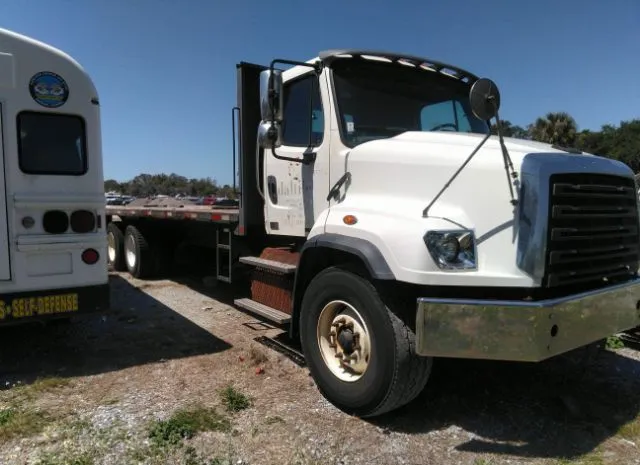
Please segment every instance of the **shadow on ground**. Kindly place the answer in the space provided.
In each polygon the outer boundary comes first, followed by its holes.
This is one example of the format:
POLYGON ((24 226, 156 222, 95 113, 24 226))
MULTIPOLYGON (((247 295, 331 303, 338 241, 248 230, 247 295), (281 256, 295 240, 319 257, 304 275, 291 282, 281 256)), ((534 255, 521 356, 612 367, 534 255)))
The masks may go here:
POLYGON ((249 283, 235 282, 233 287, 220 282, 214 286, 208 286, 203 283, 208 279, 193 275, 188 277, 182 276, 173 278, 177 282, 201 294, 232 307, 237 311, 241 312, 253 318, 253 321, 242 323, 255 342, 262 345, 268 349, 284 356, 300 367, 306 366, 300 343, 290 339, 286 328, 280 327, 269 321, 234 305, 234 298, 244 297, 249 294, 249 283), (281 333, 273 335, 274 330, 281 333))
POLYGON ((587 355, 588 350, 580 350, 539 364, 451 360, 437 360, 428 386, 418 399, 399 411, 379 418, 373 423, 388 430, 409 433, 423 433, 450 428, 458 429, 458 437, 464 440, 455 449, 473 453, 488 453, 533 458, 573 458, 593 451, 604 441, 615 434, 620 427, 636 418, 640 410, 640 362, 609 351, 596 352, 595 357, 585 364, 583 355, 587 355))
POLYGON ((31 324, 0 328, 0 389, 11 386, 14 382, 31 383, 37 378, 55 376, 65 377, 93 375, 135 366, 189 356, 216 353, 231 348, 229 344, 213 335, 116 275, 111 275, 110 279, 112 311, 105 315, 91 315, 73 320, 69 323, 31 324))

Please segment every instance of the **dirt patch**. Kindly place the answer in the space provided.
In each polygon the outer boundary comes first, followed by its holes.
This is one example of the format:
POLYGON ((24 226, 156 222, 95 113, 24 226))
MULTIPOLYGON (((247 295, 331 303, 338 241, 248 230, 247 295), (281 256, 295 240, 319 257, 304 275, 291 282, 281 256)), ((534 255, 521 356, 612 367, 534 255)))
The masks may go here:
POLYGON ((369 422, 345 415, 322 398, 306 370, 285 355, 256 342, 262 335, 286 342, 281 330, 230 307, 234 292, 222 286, 205 291, 200 280, 142 282, 115 274, 111 278, 113 311, 105 317, 90 317, 64 325, 31 325, 0 329, 0 429, 26 414, 28 428, 15 428, 0 440, 0 464, 208 464, 471 464, 640 464, 640 355, 633 348, 596 352, 588 363, 582 363, 587 351, 580 351, 539 364, 436 360, 431 380, 420 397, 405 408, 369 422))

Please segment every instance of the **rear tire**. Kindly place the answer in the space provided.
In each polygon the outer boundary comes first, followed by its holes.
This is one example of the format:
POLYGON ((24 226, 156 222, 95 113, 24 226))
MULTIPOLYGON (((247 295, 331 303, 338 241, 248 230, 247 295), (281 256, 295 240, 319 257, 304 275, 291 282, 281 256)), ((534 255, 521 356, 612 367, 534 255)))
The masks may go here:
POLYGON ((110 223, 107 225, 108 257, 108 263, 113 269, 115 271, 121 272, 127 270, 124 251, 124 235, 121 228, 116 223, 110 223))
POLYGON ((382 300, 376 288, 366 279, 354 273, 333 267, 322 271, 313 279, 303 297, 300 319, 300 332, 302 347, 311 374, 324 397, 344 412, 362 417, 371 417, 383 414, 398 408, 410 402, 422 391, 428 380, 432 365, 432 358, 420 357, 415 353, 415 334, 393 311, 396 304, 389 302, 391 309, 382 300), (340 361, 344 356, 353 357, 345 370, 340 361), (340 343, 334 344, 339 335, 340 343))
POLYGON ((144 279, 153 275, 155 265, 149 244, 146 239, 137 227, 130 225, 125 229, 124 240, 124 252, 127 270, 134 277, 140 279, 144 279))

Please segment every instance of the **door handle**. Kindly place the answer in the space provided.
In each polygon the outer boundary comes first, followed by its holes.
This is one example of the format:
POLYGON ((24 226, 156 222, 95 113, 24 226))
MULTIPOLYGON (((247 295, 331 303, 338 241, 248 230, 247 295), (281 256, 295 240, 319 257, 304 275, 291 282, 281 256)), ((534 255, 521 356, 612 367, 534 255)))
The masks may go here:
POLYGON ((267 179, 268 191, 269 197, 271 201, 273 204, 277 204, 278 200, 276 180, 275 176, 271 175, 269 175, 267 179))

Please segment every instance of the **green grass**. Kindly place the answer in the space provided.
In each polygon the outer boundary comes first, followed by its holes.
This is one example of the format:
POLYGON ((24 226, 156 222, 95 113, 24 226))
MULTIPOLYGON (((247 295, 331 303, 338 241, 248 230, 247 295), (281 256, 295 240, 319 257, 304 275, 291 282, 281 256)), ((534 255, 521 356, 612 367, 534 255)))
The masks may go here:
POLYGON ((618 435, 623 438, 631 441, 636 442, 640 441, 640 418, 639 418, 622 426, 618 431, 618 435))
POLYGON ((23 409, 16 407, 10 407, 0 410, 0 443, 16 437, 26 437, 35 435, 42 431, 46 424, 46 416, 41 412, 30 409, 23 409))
POLYGON ((48 378, 42 378, 35 380, 32 384, 17 385, 7 391, 0 396, 0 400, 4 399, 13 403, 19 403, 33 400, 43 394, 66 386, 70 384, 70 380, 65 378, 55 377, 48 378))
POLYGON ((620 337, 616 335, 612 336, 609 336, 606 340, 606 348, 612 350, 620 349, 625 347, 624 343, 620 337))
POLYGON ((228 386, 220 392, 221 401, 229 412, 237 412, 249 408, 252 404, 251 399, 247 396, 232 386, 228 386))
POLYGON ((48 414, 33 407, 30 403, 40 395, 68 385, 70 381, 64 378, 52 377, 37 380, 30 384, 24 385, 18 385, 0 394, 0 401, 7 406, 0 408, 0 442, 16 438, 21 438, 36 435, 43 430, 50 419, 48 414))
POLYGON ((175 412, 169 419, 155 422, 150 428, 148 436, 155 445, 160 447, 175 446, 181 443, 183 439, 189 439, 195 436, 198 432, 209 431, 219 431, 226 432, 230 431, 231 427, 230 421, 213 409, 209 409, 200 407, 189 409, 182 409, 175 412))

